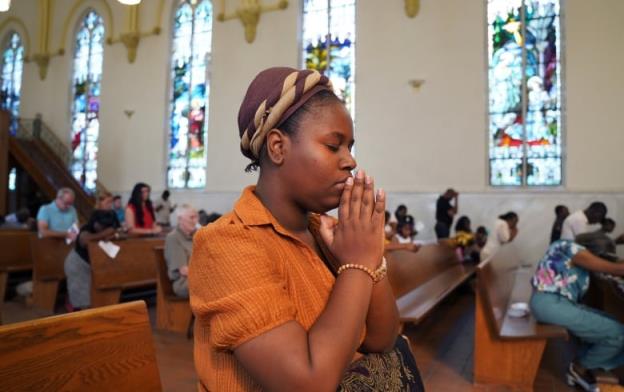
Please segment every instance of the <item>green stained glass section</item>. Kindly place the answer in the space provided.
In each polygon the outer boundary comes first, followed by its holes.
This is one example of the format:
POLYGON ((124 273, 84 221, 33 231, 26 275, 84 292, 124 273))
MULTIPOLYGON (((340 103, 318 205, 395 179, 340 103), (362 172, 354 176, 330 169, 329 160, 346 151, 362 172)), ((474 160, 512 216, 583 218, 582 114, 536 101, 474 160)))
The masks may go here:
POLYGON ((196 1, 182 0, 176 9, 173 24, 173 44, 171 58, 171 91, 169 109, 169 121, 167 183, 170 188, 204 188, 206 181, 206 156, 208 100, 210 92, 210 74, 213 10, 211 1, 196 1))
POLYGON ((16 32, 12 31, 7 35, 2 52, 0 75, 0 108, 7 110, 11 113, 11 117, 10 130, 11 134, 15 134, 18 126, 19 111, 21 94, 21 87, 24 57, 24 47, 20 35, 16 32))
POLYGON ((554 186, 562 184, 561 64, 560 4, 558 0, 488 0, 488 76, 490 184, 496 186, 554 186))
POLYGON ((71 145, 72 153, 72 159, 70 170, 74 176, 89 193, 96 190, 98 142, 100 127, 99 119, 100 107, 100 98, 105 30, 102 17, 94 11, 89 10, 79 24, 75 38, 73 64, 72 87, 71 145))
POLYGON ((355 0, 304 0, 303 11, 302 52, 303 68, 316 70, 329 77, 332 82, 335 93, 344 101, 353 117, 354 111, 354 101, 355 85, 354 81, 355 59, 355 0))

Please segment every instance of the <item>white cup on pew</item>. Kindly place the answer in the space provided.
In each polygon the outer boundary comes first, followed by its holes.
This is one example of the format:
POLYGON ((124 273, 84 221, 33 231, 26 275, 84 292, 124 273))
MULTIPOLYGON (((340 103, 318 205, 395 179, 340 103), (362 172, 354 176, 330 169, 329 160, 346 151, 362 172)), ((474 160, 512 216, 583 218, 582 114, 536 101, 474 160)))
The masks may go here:
POLYGON ((507 314, 511 317, 517 318, 521 318, 527 316, 529 313, 529 305, 525 302, 516 302, 511 304, 507 312, 507 314))

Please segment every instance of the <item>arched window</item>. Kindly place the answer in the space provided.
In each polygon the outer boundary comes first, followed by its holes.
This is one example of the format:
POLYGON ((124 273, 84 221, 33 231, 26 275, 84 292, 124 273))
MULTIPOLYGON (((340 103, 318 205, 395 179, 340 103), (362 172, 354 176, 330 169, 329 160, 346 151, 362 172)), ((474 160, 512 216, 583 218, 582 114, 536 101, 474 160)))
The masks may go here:
POLYGON ((2 59, 0 75, 1 79, 0 84, 0 108, 10 111, 12 118, 10 128, 11 133, 15 134, 18 125, 17 120, 19 116, 20 95, 22 76, 24 47, 20 36, 17 32, 13 31, 8 34, 4 42, 2 49, 2 59))
POLYGON ((489 128, 489 142, 490 184, 494 186, 553 186, 562 185, 562 148, 561 45, 560 0, 488 0, 489 128))
POLYGON ((174 10, 173 33, 170 70, 171 76, 169 119, 167 183, 170 188, 205 188, 206 179, 208 108, 210 88, 210 72, 213 9, 211 1, 182 0, 174 10))
POLYGON ((302 67, 319 71, 331 79, 335 91, 345 103, 352 116, 354 115, 354 93, 355 85, 354 81, 355 61, 355 0, 304 0, 303 5, 302 38, 302 67))
POLYGON ((83 188, 89 191, 95 191, 97 175, 97 163, 98 139, 100 128, 99 118, 100 106, 100 98, 105 30, 102 17, 93 10, 89 10, 79 23, 75 39, 72 84, 71 146, 73 154, 71 166, 71 171, 75 178, 82 184, 83 188))

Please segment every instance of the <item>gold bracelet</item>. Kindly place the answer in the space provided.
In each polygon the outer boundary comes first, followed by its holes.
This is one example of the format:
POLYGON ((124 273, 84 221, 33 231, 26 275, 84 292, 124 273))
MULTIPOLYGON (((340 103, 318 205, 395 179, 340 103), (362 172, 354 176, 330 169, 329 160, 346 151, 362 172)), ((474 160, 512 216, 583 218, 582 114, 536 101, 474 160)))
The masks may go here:
POLYGON ((387 263, 385 257, 384 258, 383 256, 381 265, 373 272, 376 276, 374 280, 374 284, 380 281, 386 277, 387 273, 387 263))
POLYGON ((375 282, 375 276, 374 272, 365 266, 358 264, 345 264, 338 268, 337 275, 339 275, 343 272, 348 269, 357 269, 362 271, 366 273, 370 276, 373 281, 374 284, 375 282))
POLYGON ((387 265, 385 257, 384 257, 380 266, 374 271, 365 266, 358 264, 345 264, 340 267, 337 272, 337 275, 339 275, 343 272, 348 269, 357 269, 362 271, 366 273, 370 276, 374 283, 376 283, 383 279, 387 274, 387 265))

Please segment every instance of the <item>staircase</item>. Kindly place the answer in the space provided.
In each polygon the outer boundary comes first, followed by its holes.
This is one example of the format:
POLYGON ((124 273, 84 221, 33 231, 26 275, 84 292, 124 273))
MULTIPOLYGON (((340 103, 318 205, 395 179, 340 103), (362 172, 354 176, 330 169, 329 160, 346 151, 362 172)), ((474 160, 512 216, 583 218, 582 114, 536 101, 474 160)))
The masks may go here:
POLYGON ((85 191, 68 170, 71 154, 68 147, 63 144, 49 128, 42 124, 40 134, 35 136, 33 132, 32 120, 20 120, 18 132, 8 138, 8 152, 10 157, 29 174, 45 196, 52 200, 56 197, 57 190, 62 187, 72 188, 76 195, 74 204, 81 222, 86 221, 94 210, 95 202, 95 197, 85 191))

